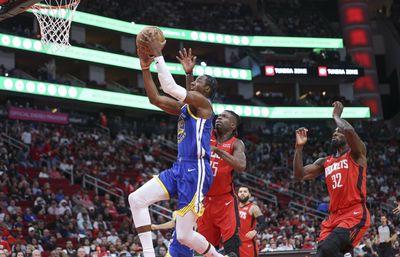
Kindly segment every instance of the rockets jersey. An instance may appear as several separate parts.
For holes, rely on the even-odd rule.
[[[207,196],[212,196],[223,195],[232,191],[234,191],[232,182],[233,178],[233,168],[214,152],[211,152],[211,167],[214,175],[213,182]],[[225,151],[230,154],[233,154],[234,150],[234,143],[238,140],[235,136],[226,141],[219,144],[218,143],[215,131],[213,131],[212,136],[210,141],[210,145],[218,148]]]
[[[246,234],[250,231],[254,230],[256,227],[257,222],[253,215],[252,216],[249,212],[250,210],[253,205],[253,203],[249,203],[241,207],[239,204],[240,227],[239,231],[239,235],[242,242],[251,241],[253,240],[251,239],[247,239]]]
[[[213,125],[212,124],[213,116],[208,119],[204,119],[196,117],[191,111],[187,104],[182,107],[178,122],[177,131],[178,153],[178,161],[193,160],[199,159],[203,158],[210,159],[210,141],[212,130]]]
[[[359,165],[352,159],[350,150],[344,154],[337,158],[328,155],[324,164],[325,176],[326,183],[330,198],[330,206],[329,208],[330,212],[334,212],[338,210],[352,206],[359,203],[365,204],[366,200],[366,168]]]

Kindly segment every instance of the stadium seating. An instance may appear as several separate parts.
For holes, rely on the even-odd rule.
[[[43,256],[62,250],[69,251],[66,246],[70,240],[75,249],[89,238],[89,244],[98,245],[106,250],[116,246],[119,253],[126,252],[136,254],[141,251],[137,246],[138,239],[135,235],[126,201],[126,195],[150,177],[169,165],[167,161],[156,157],[160,151],[156,146],[158,141],[156,132],[149,138],[143,135],[133,141],[134,145],[125,144],[124,137],[108,138],[87,129],[81,129],[73,125],[63,126],[21,122],[16,122],[1,120],[1,127],[6,128],[10,136],[19,139],[25,127],[31,128],[32,138],[36,138],[31,146],[38,145],[40,150],[46,137],[52,139],[52,151],[57,153],[55,157],[59,162],[52,169],[59,168],[69,159],[75,170],[93,175],[112,185],[107,188],[111,194],[117,188],[123,189],[125,197],[119,198],[100,190],[96,195],[93,186],[83,187],[82,179],[77,177],[73,180],[74,184],[70,184],[71,178],[68,172],[63,173],[63,178],[43,178],[45,173],[52,173],[42,168],[47,166],[47,159],[43,156],[37,168],[28,156],[28,165],[17,163],[18,149],[1,147],[2,152],[7,152],[3,168],[1,188],[9,197],[4,201],[0,213],[4,230],[11,234],[6,241],[20,240],[24,237],[28,245],[34,237],[44,249]],[[276,196],[277,201],[276,205],[265,201],[262,195],[255,194],[255,199],[264,213],[269,227],[259,237],[262,252],[278,250],[307,249],[315,247],[315,241],[318,235],[320,220],[310,212],[291,208],[292,204],[301,204],[304,208],[317,209],[319,204],[327,200],[327,194],[322,182],[318,180],[304,184],[296,182],[291,178],[292,146],[294,129],[303,124],[297,123],[270,124],[258,129],[246,128],[243,132],[249,166],[248,173],[258,179],[250,185]],[[367,144],[370,162],[368,173],[368,192],[375,197],[366,199],[374,219],[384,210],[389,211],[400,189],[397,177],[399,173],[399,131],[392,131],[376,122],[356,123],[356,128]],[[331,130],[320,122],[315,122],[310,125],[310,141],[305,149],[304,160],[309,163],[321,155],[328,153]],[[25,213],[29,207],[33,212],[33,221],[21,221],[18,217]],[[43,228],[50,230],[54,243],[50,243],[42,236]],[[54,206],[60,215],[48,215],[49,209],[54,199],[58,199]],[[372,240],[376,232],[373,225],[364,240]],[[156,233],[155,238],[168,239],[168,233]],[[119,240],[114,244],[112,234],[113,229],[118,232]],[[162,203],[167,208],[174,208],[174,201]],[[173,147],[162,144],[164,148],[174,154]],[[110,159],[109,150],[119,152]],[[98,163],[95,156],[103,156],[104,161]],[[9,207],[12,199],[17,202],[16,207]],[[398,190],[389,192],[386,184]],[[302,198],[301,195],[313,195],[309,198]],[[40,229],[40,221],[44,221],[44,227]],[[84,213],[88,213],[87,220],[83,219]],[[162,217],[154,222],[164,222]],[[57,195],[62,188],[62,196]],[[245,181],[238,177],[237,182]]]

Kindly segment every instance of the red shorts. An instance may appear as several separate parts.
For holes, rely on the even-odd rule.
[[[256,240],[252,240],[250,241],[246,241],[242,242],[242,244],[239,249],[240,253],[240,257],[257,257],[258,255],[258,250],[259,252],[258,244],[254,241]]]
[[[228,240],[237,233],[240,225],[239,217],[238,212],[238,205],[237,200],[237,196],[229,193],[221,196],[211,197],[205,197],[204,202],[204,214],[199,218],[197,222],[198,228],[198,232],[204,236],[211,244],[215,246],[219,246],[222,238],[222,244]]]
[[[326,220],[323,221],[321,225],[321,232],[318,241],[322,241],[327,238],[332,231],[336,228],[342,228],[349,229],[350,233],[350,240],[355,248],[361,240],[364,234],[368,229],[370,225],[370,214],[368,210],[365,206],[365,204],[358,204],[344,209],[341,209],[329,215]]]

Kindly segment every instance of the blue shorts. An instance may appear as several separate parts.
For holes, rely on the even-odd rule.
[[[177,196],[178,200],[177,211],[177,215],[184,216],[189,211],[193,211],[196,215],[200,216],[204,213],[203,200],[209,190],[213,179],[213,175],[209,161],[205,159],[192,160],[178,161],[173,164],[172,168],[165,170],[156,178],[163,188],[169,197]]]
[[[176,233],[174,230],[173,234],[173,238],[172,241],[169,246],[168,252],[166,256],[167,257],[193,257],[194,255],[194,254],[193,250],[186,246],[181,244],[177,239],[176,237]]]

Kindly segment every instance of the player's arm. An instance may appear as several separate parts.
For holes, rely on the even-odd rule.
[[[176,212],[173,212],[173,215],[171,220],[167,222],[160,224],[153,224],[152,223],[151,228],[153,231],[158,230],[162,230],[171,229],[175,228],[176,222],[176,216],[177,216]]]
[[[171,229],[175,227],[175,220],[173,220],[160,224],[153,224],[152,223],[151,228],[154,232],[156,230],[160,230]]]
[[[225,151],[216,147],[212,146],[212,148],[213,152],[217,154],[220,157],[236,171],[241,172],[245,170],[246,168],[246,163],[245,148],[244,144],[242,140],[236,140],[233,146],[234,150],[232,155]]]
[[[338,101],[337,101],[333,103],[334,110],[333,108],[333,113],[332,115],[335,122],[339,129],[343,130],[346,138],[346,140],[351,149],[351,153],[355,160],[357,160],[361,157],[366,158],[366,151],[367,153],[366,147],[364,143],[360,138],[356,132],[352,125],[345,120],[341,118],[341,114],[342,114],[344,108],[342,103]],[[366,162],[366,159],[365,161],[362,162]]]
[[[141,53],[139,49],[137,50],[140,60],[140,65],[141,65],[144,82],[144,86],[145,90],[150,102],[161,109],[170,114],[176,115],[180,115],[181,108],[183,104],[169,97],[160,95],[156,86],[154,82],[150,71],[149,70],[150,65],[154,59]]]
[[[208,119],[212,116],[212,108],[211,104],[206,97],[204,97],[201,93],[194,91],[188,91],[184,88],[178,85],[177,85],[168,68],[162,55],[162,50],[165,44],[165,41],[161,43],[156,37],[154,33],[150,33],[143,36],[146,43],[152,50],[155,57],[154,59],[156,64],[158,75],[162,90],[167,94],[171,96],[181,102],[183,102],[197,109],[197,116],[201,118]]]
[[[182,48],[184,49],[179,51],[179,56],[176,56],[176,59],[181,63],[186,75],[185,79],[186,85],[186,90],[190,91],[191,85],[191,84],[194,80],[193,74],[193,70],[196,63],[197,56],[192,55],[192,51],[191,47],[187,52],[186,48]]]
[[[297,179],[301,181],[313,179],[324,173],[324,168],[325,158],[321,158],[316,161],[312,164],[304,166],[303,161],[303,148],[307,141],[307,134],[308,130],[305,128],[300,128],[296,130],[296,142],[294,156],[293,164],[294,176]]]
[[[264,215],[262,214],[261,210],[258,206],[253,204],[249,211],[249,212],[257,221],[257,225],[255,230],[249,231],[246,235],[247,238],[251,239],[255,237],[257,233],[262,233],[265,229],[267,226]]]

